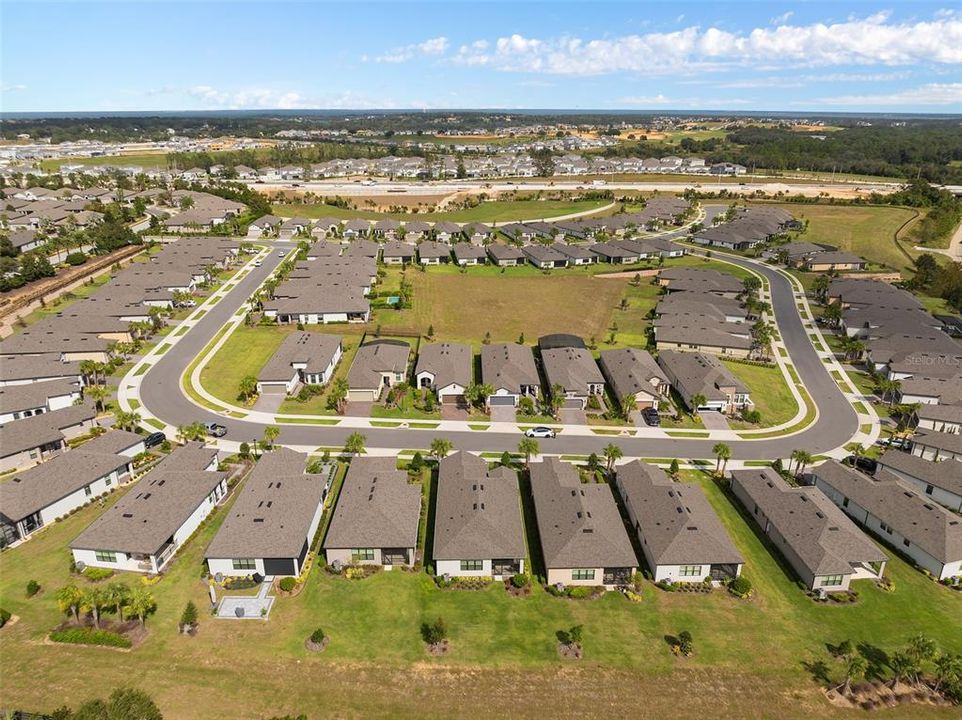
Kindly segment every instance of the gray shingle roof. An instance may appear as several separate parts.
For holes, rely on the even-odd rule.
[[[465,388],[473,382],[473,351],[471,346],[462,344],[442,342],[430,344],[421,346],[414,375],[424,372],[430,372],[435,376],[434,385],[439,388],[455,383]]]
[[[813,487],[791,487],[771,468],[736,470],[732,472],[733,482],[739,484],[750,498],[766,516],[794,553],[813,576],[851,574],[853,564],[861,562],[881,562],[889,558],[858,529],[844,513],[818,489]]]
[[[545,375],[549,386],[560,385],[568,392],[588,394],[590,384],[604,384],[604,377],[590,352],[586,348],[566,347],[548,349],[542,348],[541,355]]]
[[[484,383],[492,386],[496,389],[503,388],[513,393],[519,393],[522,385],[539,386],[539,378],[532,351],[528,346],[511,343],[483,345],[481,351],[482,379]]]
[[[292,369],[293,364],[305,364],[304,373],[319,373],[324,371],[329,365],[341,344],[341,336],[307,332],[296,332],[288,335],[265,365],[258,376],[258,381],[289,381],[296,371]]]
[[[879,465],[899,472],[948,491],[962,496],[962,462],[950,459],[939,462],[933,462],[911,454],[895,450],[888,450],[878,460]]]
[[[80,385],[72,380],[64,379],[0,387],[0,412],[7,413],[33,408],[46,407],[49,399],[77,394],[79,397]]]
[[[669,384],[668,378],[650,354],[644,350],[633,348],[614,349],[600,352],[599,365],[612,390],[619,401],[630,394],[634,395],[642,391],[655,395],[659,392],[655,384]]]
[[[5,457],[63,439],[62,430],[94,419],[97,415],[91,407],[83,405],[69,407],[14,421],[0,426],[0,457]]]
[[[347,381],[351,389],[365,389],[380,387],[381,373],[405,373],[411,346],[402,341],[384,339],[372,341],[364,344],[359,347],[347,376]]]
[[[704,564],[742,564],[744,560],[732,542],[711,505],[698,485],[673,482],[661,469],[635,460],[617,468],[618,483],[623,490],[626,503],[632,510],[656,565]]]
[[[325,549],[380,548],[416,548],[421,502],[421,485],[409,482],[407,473],[396,469],[396,459],[392,457],[356,457],[352,461],[342,486],[335,510],[323,545]]]
[[[217,533],[206,550],[205,558],[285,558],[298,557],[307,537],[311,522],[322,499],[325,480],[321,475],[304,473],[308,456],[283,447],[278,447],[261,457]]]
[[[458,452],[440,460],[435,518],[433,553],[436,560],[484,559],[511,559],[522,558],[526,555],[517,475],[506,468],[500,467],[489,471],[486,462],[479,457],[465,452]]]
[[[531,485],[544,561],[547,568],[636,567],[637,561],[609,485],[582,484],[577,471],[573,466],[556,458],[546,458],[543,462],[530,464]]]
[[[955,453],[962,453],[962,434],[947,433],[924,430],[918,430],[912,440],[914,444],[930,447]]]

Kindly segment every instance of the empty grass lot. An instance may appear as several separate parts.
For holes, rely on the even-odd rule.
[[[916,215],[915,211],[903,208],[868,206],[838,206],[789,203],[775,206],[791,212],[799,221],[809,220],[809,228],[797,237],[803,241],[828,244],[853,253],[875,263],[903,272],[910,270],[911,262],[899,249],[895,242],[895,233],[908,221]],[[766,202],[763,206],[772,206]],[[911,247],[910,241],[906,246]]]
[[[804,660],[826,659],[834,675],[842,670],[826,658],[825,644],[843,639],[890,651],[921,631],[954,653],[962,650],[962,599],[893,558],[888,568],[897,592],[885,593],[864,582],[855,584],[862,597],[855,606],[818,606],[806,598],[722,490],[704,473],[686,472],[686,479],[701,484],[746,561],[746,572],[758,591],[751,601],[739,601],[720,591],[707,596],[665,593],[647,583],[637,605],[614,593],[594,602],[553,599],[537,586],[527,598],[511,598],[496,584],[482,592],[438,590],[425,573],[397,571],[354,582],[329,575],[316,563],[300,596],[277,599],[269,621],[215,621],[202,612],[199,633],[193,639],[177,635],[176,620],[188,599],[207,607],[207,587],[200,579],[203,553],[230,507],[220,508],[151,590],[159,606],[143,645],[130,652],[42,643],[44,636],[60,619],[53,592],[69,581],[67,544],[103,510],[94,504],[45,530],[26,544],[0,554],[0,604],[21,618],[0,633],[4,663],[3,704],[41,710],[77,703],[121,684],[147,689],[167,717],[217,720],[302,712],[312,719],[333,715],[349,717],[539,716],[565,696],[563,716],[627,716],[642,697],[652,718],[677,714],[677,686],[692,692],[685,709],[692,715],[718,711],[745,718],[850,717],[825,703],[803,667]],[[452,652],[445,658],[430,658],[424,651],[418,632],[419,623],[440,616],[449,626]],[[585,659],[573,664],[557,658],[555,631],[583,623]],[[686,661],[672,657],[663,638],[684,629],[693,633],[697,654]],[[332,637],[326,653],[311,656],[302,646],[306,635],[320,626]],[[957,708],[944,710],[908,706],[900,708],[898,718],[957,718]],[[43,593],[28,600],[23,589],[30,578],[41,582]],[[96,669],[97,687],[90,686],[90,670]],[[139,578],[126,574],[119,579],[138,584]]]
[[[455,222],[482,222],[486,223],[536,219],[560,216],[599,209],[607,205],[610,201],[560,200],[509,200],[485,202],[472,208],[442,212],[409,214],[401,213],[381,213],[370,210],[342,208],[325,204],[275,204],[272,209],[275,214],[285,217],[297,216],[311,218],[331,217],[380,219],[389,217],[404,220],[422,220],[426,221],[445,220]],[[403,196],[399,196],[398,202],[403,202]]]
[[[760,411],[762,421],[759,427],[772,427],[790,421],[798,411],[798,404],[791,392],[779,368],[750,365],[743,363],[722,360],[724,365],[749,388],[754,405],[754,409]]]

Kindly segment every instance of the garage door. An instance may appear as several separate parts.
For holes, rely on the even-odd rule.
[[[442,404],[466,404],[465,399],[463,394],[446,394],[442,396]]]
[[[514,406],[514,396],[489,396],[489,405],[494,406]]]
[[[569,409],[584,409],[584,401],[579,398],[569,398],[564,401],[563,407]]]
[[[294,558],[264,558],[264,565],[265,575],[270,576],[280,576],[295,575]]]
[[[261,390],[262,394],[286,394],[287,388],[286,383],[261,383]]]

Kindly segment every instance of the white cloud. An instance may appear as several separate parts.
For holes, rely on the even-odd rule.
[[[443,55],[450,47],[449,41],[444,35],[419,42],[395,48],[382,55],[373,58],[376,62],[397,64],[405,62],[420,56],[436,56]],[[362,56],[362,60],[366,60],[368,56]],[[480,50],[484,47],[476,47],[475,50]]]
[[[787,11],[781,15],[776,17],[771,20],[771,25],[782,25],[788,22],[789,19],[794,16],[794,11]]]
[[[547,39],[528,37],[518,34],[498,38],[491,48],[461,47],[452,59],[461,64],[490,66],[498,70],[568,75],[593,75],[620,72],[667,72],[711,70],[737,66],[758,68],[811,67],[850,65],[905,65],[922,63],[959,64],[962,59],[962,19],[954,15],[920,22],[893,22],[886,12],[862,18],[851,18],[841,22],[754,28],[746,32],[732,32],[714,27],[691,26],[676,31],[647,33],[600,39],[585,39],[569,36]]]
[[[826,105],[849,106],[885,106],[889,107],[904,106],[935,106],[958,105],[962,104],[962,83],[930,83],[919,87],[885,93],[856,95],[847,95],[821,98],[817,101]]]
[[[280,91],[264,88],[248,88],[232,91],[227,91],[206,85],[197,85],[187,89],[186,94],[208,109],[291,109],[314,107],[301,93],[293,91]]]
[[[670,102],[669,98],[662,94],[650,96],[629,96],[620,98],[619,102],[625,105],[640,106],[664,105]]]
[[[23,84],[5,84],[0,87],[0,92],[5,93],[11,92],[22,91],[27,89],[27,85]]]

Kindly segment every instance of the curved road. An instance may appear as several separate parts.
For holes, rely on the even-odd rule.
[[[848,441],[860,429],[856,412],[841,392],[812,345],[798,312],[793,286],[785,276],[773,268],[727,255],[726,260],[763,274],[770,284],[773,308],[779,332],[803,383],[819,410],[819,416],[814,425],[792,436],[765,439],[728,441],[734,460],[787,458],[795,448],[802,448],[814,454],[833,450]],[[181,393],[180,378],[186,368],[282,260],[272,251],[260,268],[255,268],[215,305],[165,354],[144,375],[140,393],[141,402],[157,417],[174,426],[200,421],[218,422],[229,428],[225,439],[240,442],[257,440],[263,437],[263,424],[224,416],[196,405]],[[604,446],[614,441],[621,447],[626,457],[643,457],[692,459],[713,457],[711,449],[716,442],[710,439],[603,436],[562,436],[539,441],[542,452],[549,454],[600,454]],[[368,448],[405,449],[426,448],[435,436],[445,436],[457,449],[479,451],[516,451],[520,435],[515,433],[427,430],[396,428],[367,428],[362,431]],[[282,425],[279,442],[287,445],[321,447],[342,447],[347,437],[355,429],[332,426]],[[277,243],[277,249],[291,249],[293,244]]]

